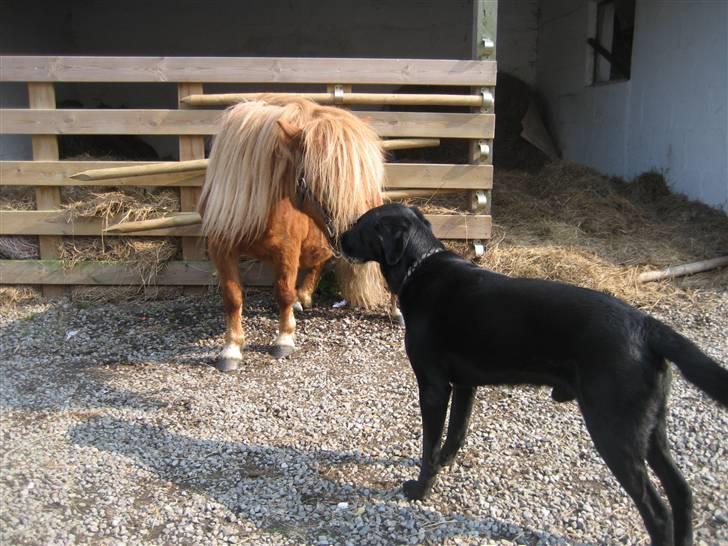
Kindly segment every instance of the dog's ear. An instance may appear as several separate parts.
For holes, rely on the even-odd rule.
[[[432,230],[432,226],[431,224],[425,217],[418,207],[414,206],[411,206],[410,209],[430,230]]]
[[[281,139],[284,144],[290,147],[298,145],[302,136],[302,128],[283,118],[279,118],[277,121],[281,134]]]
[[[381,220],[379,237],[381,241],[384,259],[387,265],[392,266],[399,262],[402,258],[412,235],[410,223],[404,218],[386,218]]]

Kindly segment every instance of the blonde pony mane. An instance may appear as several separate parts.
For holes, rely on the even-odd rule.
[[[307,100],[292,96],[283,98],[263,95],[259,100],[240,103],[226,110],[212,148],[198,209],[202,217],[202,233],[221,247],[229,249],[241,243],[251,244],[261,237],[268,223],[270,211],[279,200],[295,196],[297,176],[304,175],[311,193],[330,214],[337,235],[344,231],[365,211],[382,203],[382,188],[384,175],[383,154],[379,136],[361,120],[349,112],[333,107],[321,106]],[[286,141],[278,124],[280,118],[301,129],[300,150]]]

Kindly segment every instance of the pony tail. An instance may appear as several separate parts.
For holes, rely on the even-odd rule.
[[[381,307],[388,302],[386,284],[378,264],[374,262],[359,264],[353,264],[343,259],[339,259],[334,262],[334,270],[342,295],[352,306],[368,310]]]

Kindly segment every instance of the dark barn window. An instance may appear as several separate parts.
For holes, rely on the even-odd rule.
[[[596,7],[596,22],[594,35],[587,40],[593,51],[593,83],[628,80],[631,74],[631,63],[635,15],[635,0],[601,0]]]

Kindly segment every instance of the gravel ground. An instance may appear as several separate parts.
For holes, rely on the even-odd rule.
[[[408,503],[401,494],[400,483],[416,476],[420,445],[420,423],[414,378],[403,350],[402,331],[385,317],[320,306],[298,319],[299,351],[286,361],[274,361],[266,350],[275,333],[276,317],[268,292],[248,294],[245,321],[250,345],[241,371],[223,375],[208,365],[222,345],[223,319],[219,297],[182,297],[172,301],[84,307],[67,301],[20,306],[0,316],[1,399],[0,540],[3,544],[456,544],[644,544],[648,543],[637,511],[595,453],[574,403],[555,404],[543,388],[480,388],[468,440],[453,468],[442,473],[431,497],[424,502]],[[675,374],[668,427],[676,459],[694,490],[697,545],[728,544],[728,414]],[[723,293],[709,313],[666,306],[657,314],[701,345],[710,354],[728,366],[728,293]]]

